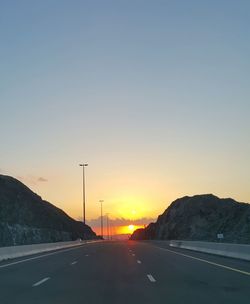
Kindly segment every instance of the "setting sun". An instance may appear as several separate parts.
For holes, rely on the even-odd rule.
[[[121,226],[117,227],[117,233],[120,234],[131,234],[136,230],[140,228],[144,228],[144,225],[129,224],[131,225]]]
[[[134,232],[135,228],[135,226],[134,225],[130,225],[129,224],[128,229],[132,234]]]

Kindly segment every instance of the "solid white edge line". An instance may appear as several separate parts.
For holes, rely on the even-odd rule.
[[[36,287],[42,284],[50,279],[50,277],[46,277],[48,278],[45,278],[33,284],[32,287]]]
[[[2,265],[0,265],[0,269],[3,268],[14,265],[25,262],[41,258],[52,255],[58,254],[60,253],[69,251],[78,249],[84,246],[87,243],[80,245],[65,249],[54,249],[57,250],[53,252],[33,257],[18,261]],[[98,242],[90,242],[87,244],[93,244]]]
[[[234,268],[224,265],[209,261],[210,260],[207,260],[199,258],[189,255],[184,254],[171,250],[165,248],[159,247],[156,246],[156,248],[173,253],[177,255],[183,256],[188,258],[192,259],[209,264],[215,266],[219,267],[232,271],[240,273],[246,275],[250,276],[250,272],[243,271],[238,269]]]
[[[74,265],[78,262],[76,261],[74,261],[70,264],[73,265]]]
[[[147,274],[148,279],[153,283],[153,282],[157,282],[156,281],[152,275],[151,274]]]

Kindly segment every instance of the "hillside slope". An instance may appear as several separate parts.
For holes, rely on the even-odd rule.
[[[191,197],[186,196],[175,201],[167,208],[163,214],[159,216],[156,222],[149,225],[144,229],[137,230],[132,234],[131,239],[135,240],[144,239],[157,239],[168,240],[172,239],[210,241],[218,241],[217,235],[222,233],[224,236],[223,242],[227,242],[250,243],[250,205],[245,203],[239,203],[232,199],[221,199],[211,194],[206,195],[198,195]]]
[[[65,212],[44,200],[19,181],[9,176],[0,175],[0,246],[7,246],[25,244],[29,244],[49,242],[66,241],[75,240],[79,238],[86,239],[92,239],[97,237],[90,227],[69,217]]]

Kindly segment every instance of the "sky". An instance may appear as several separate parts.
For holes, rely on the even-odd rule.
[[[95,223],[100,215],[100,199],[104,200],[104,213],[109,213],[112,220],[119,219],[122,226],[130,223],[143,225],[153,220],[166,209],[171,202],[179,197],[205,193],[212,193],[220,197],[231,197],[239,201],[250,202],[250,58],[250,2],[242,0],[235,1],[227,0],[179,0],[122,0],[70,0],[16,1],[0,1],[0,173],[17,177],[46,200],[50,201],[76,219],[80,219],[82,214],[81,173],[80,163],[84,162],[90,164],[86,169],[86,217],[88,223]]]

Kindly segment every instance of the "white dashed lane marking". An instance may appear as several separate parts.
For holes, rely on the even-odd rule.
[[[50,279],[50,277],[46,277],[48,278],[45,278],[33,284],[32,287],[36,287],[44,283]]]
[[[149,280],[153,283],[156,282],[156,281],[152,275],[150,274],[147,275],[147,276]]]

